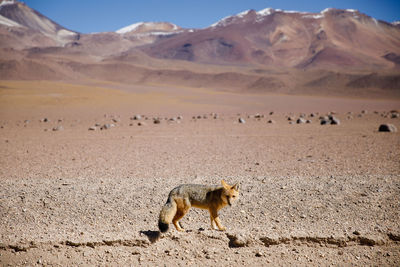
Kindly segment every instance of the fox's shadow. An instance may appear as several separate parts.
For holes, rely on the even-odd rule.
[[[160,239],[161,234],[160,231],[155,231],[149,230],[145,231],[141,230],[140,233],[141,234],[142,234],[146,235],[151,243],[153,243]]]

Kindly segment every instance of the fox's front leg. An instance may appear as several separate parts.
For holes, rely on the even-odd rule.
[[[222,225],[218,216],[218,214],[216,210],[210,210],[211,226],[212,229],[215,229],[215,223],[216,225],[220,231],[225,231],[226,229],[227,228]]]

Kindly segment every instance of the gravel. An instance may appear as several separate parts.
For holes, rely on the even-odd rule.
[[[54,134],[42,130],[49,126],[40,122],[40,117],[31,117],[28,128],[18,124],[17,120],[3,119],[0,124],[8,126],[1,129],[0,212],[0,265],[150,265],[155,266],[200,265],[204,266],[241,265],[357,265],[399,266],[400,262],[400,211],[398,207],[400,200],[400,133],[383,135],[375,129],[385,118],[371,112],[352,120],[342,120],[341,127],[322,127],[317,124],[301,125],[287,123],[287,114],[276,113],[238,125],[235,115],[219,114],[219,119],[184,120],[180,123],[149,124],[145,127],[130,127],[121,123],[111,131],[88,131],[88,126],[98,122],[105,126],[107,118],[96,116],[77,120],[73,117],[63,116],[64,131]],[[218,184],[222,178],[230,183],[241,182],[241,196],[236,205],[220,210],[220,219],[227,228],[226,232],[210,230],[208,211],[193,209],[181,220],[186,232],[182,233],[171,227],[168,233],[160,235],[157,228],[158,214],[172,188],[183,183]],[[129,120],[129,114],[118,114],[122,122]],[[399,127],[399,119],[392,119],[392,124]],[[339,119],[348,115],[334,114]],[[273,119],[277,124],[266,124]]]

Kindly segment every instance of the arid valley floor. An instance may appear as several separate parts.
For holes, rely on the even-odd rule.
[[[78,85],[56,82],[2,81],[0,92],[0,266],[67,266],[88,265],[125,266],[129,265],[160,266],[285,265],[400,266],[400,133],[378,133],[379,124],[390,123],[400,129],[400,118],[391,118],[389,112],[400,108],[400,100],[388,100],[298,96],[238,94],[185,88],[164,88],[164,95],[157,89],[132,92],[116,83],[107,86],[95,84]],[[240,198],[236,205],[222,210],[220,216],[227,232],[210,230],[208,212],[194,208],[181,220],[186,233],[177,232],[172,225],[168,233],[160,236],[157,232],[158,214],[171,189],[182,183],[218,184],[222,178],[230,183],[241,182]],[[340,125],[320,125],[319,117],[332,112],[340,121]],[[311,123],[296,124],[302,112]],[[141,120],[132,120],[135,114],[141,114]],[[153,117],[159,117],[159,124],[153,122]],[[240,117],[246,123],[238,123]]]

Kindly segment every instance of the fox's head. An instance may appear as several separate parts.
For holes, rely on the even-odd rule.
[[[225,204],[229,204],[231,206],[239,197],[239,184],[237,183],[232,186],[228,185],[224,180],[221,180],[221,181],[223,188],[223,192],[222,199]]]

